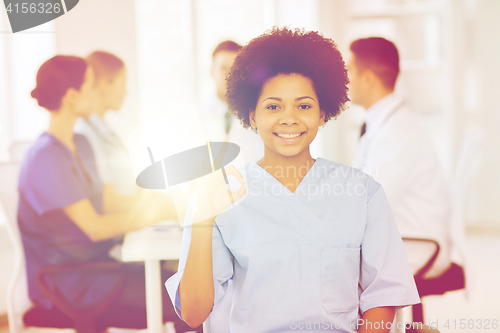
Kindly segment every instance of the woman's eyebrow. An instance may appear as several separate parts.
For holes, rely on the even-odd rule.
[[[295,99],[295,101],[297,101],[305,99],[311,99],[315,101],[315,99],[309,96],[302,96]],[[269,99],[274,100],[280,101],[281,103],[282,99],[283,98],[275,97],[268,97],[264,99],[263,102]]]
[[[263,102],[269,99],[276,100],[281,102],[282,100],[281,98],[275,97],[269,97],[265,98],[262,102]]]
[[[311,99],[315,101],[315,99],[309,96],[301,96],[303,97],[299,97],[294,100],[297,101],[305,99]]]

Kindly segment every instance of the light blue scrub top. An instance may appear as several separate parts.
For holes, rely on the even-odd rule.
[[[305,176],[294,193],[290,191],[256,163],[246,165],[248,189],[242,202],[216,217],[213,234],[213,267],[215,292],[214,309],[218,306],[226,291],[228,280],[232,279],[234,284],[230,322],[231,332],[295,332],[300,329],[309,331],[357,332],[355,324],[361,313],[373,307],[390,306],[398,307],[419,303],[419,297],[398,230],[382,187],[373,178],[354,168],[319,158]],[[189,248],[191,229],[185,228],[179,271],[165,283],[179,317],[180,309],[178,290]]]

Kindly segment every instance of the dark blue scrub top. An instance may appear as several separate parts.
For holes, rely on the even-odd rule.
[[[84,136],[75,134],[74,140],[81,163],[67,147],[51,134],[43,133],[34,143],[26,154],[20,171],[19,188],[20,197],[18,212],[18,221],[26,259],[29,295],[35,304],[50,308],[52,303],[43,295],[36,282],[36,274],[42,266],[54,264],[73,264],[97,261],[111,261],[107,253],[117,240],[110,240],[99,242],[92,242],[89,238],[64,212],[62,208],[84,199],[89,199],[97,212],[101,213],[103,185],[99,179],[91,147]],[[86,308],[99,302],[117,281],[117,275],[98,272],[72,271],[50,276],[49,283],[56,288],[73,304],[81,308]]]

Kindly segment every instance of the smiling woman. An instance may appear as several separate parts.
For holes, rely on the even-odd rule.
[[[298,327],[297,323],[313,322],[322,323],[335,332],[369,332],[368,327],[358,323],[392,323],[396,308],[420,302],[401,240],[383,190],[372,178],[360,171],[339,163],[311,157],[309,147],[321,126],[342,111],[347,98],[347,73],[339,51],[333,42],[317,33],[276,28],[254,39],[240,51],[229,73],[227,96],[230,108],[246,127],[250,126],[259,133],[266,147],[263,158],[246,166],[247,181],[235,193],[237,198],[245,191],[246,195],[229,209],[217,205],[220,188],[224,186],[215,180],[200,190],[195,216],[215,216],[185,229],[179,272],[170,278],[166,284],[178,314],[191,326],[199,325],[220,305],[232,280],[233,287],[231,312],[228,319],[231,332],[287,332]],[[326,328],[313,326],[308,332],[320,331]],[[216,207],[218,213],[210,215],[207,211]],[[388,333],[389,329],[376,330]]]

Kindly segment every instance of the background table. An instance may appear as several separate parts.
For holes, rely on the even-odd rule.
[[[122,261],[127,262],[140,261],[144,261],[145,265],[146,297],[147,321],[147,325],[149,333],[163,333],[164,328],[162,314],[162,290],[164,281],[161,281],[161,273],[160,260],[179,260],[182,240],[182,230],[179,225],[178,221],[165,221],[156,225],[141,230],[128,233],[125,236],[122,248]]]

